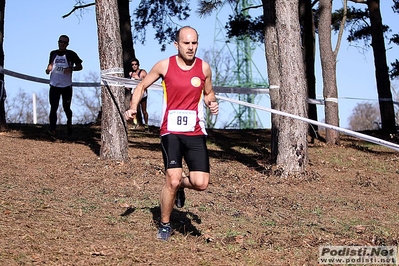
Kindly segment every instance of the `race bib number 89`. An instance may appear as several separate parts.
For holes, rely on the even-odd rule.
[[[196,111],[182,110],[170,110],[168,114],[168,120],[167,129],[168,131],[183,132],[187,132],[194,131],[196,123]]]

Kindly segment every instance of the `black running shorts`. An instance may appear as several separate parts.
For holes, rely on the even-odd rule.
[[[174,168],[182,168],[182,161],[183,157],[190,171],[199,171],[208,173],[210,172],[210,168],[208,152],[206,144],[206,135],[196,136],[189,136],[177,134],[169,134],[167,135],[161,136],[161,142],[163,158],[165,169]]]

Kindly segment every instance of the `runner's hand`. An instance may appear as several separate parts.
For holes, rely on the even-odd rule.
[[[136,115],[137,111],[132,109],[127,109],[129,110],[125,111],[124,116],[126,120],[134,119],[134,118]]]
[[[208,104],[209,110],[210,108],[211,113],[215,115],[218,114],[219,109],[218,104],[218,102],[214,101],[209,101]]]

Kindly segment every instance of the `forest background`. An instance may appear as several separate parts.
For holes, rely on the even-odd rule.
[[[74,81],[99,81],[100,68],[99,64],[97,34],[94,6],[85,9],[66,18],[61,17],[70,11],[75,4],[74,0],[67,1],[30,1],[21,6],[17,1],[7,2],[5,16],[5,68],[14,71],[41,78],[48,78],[44,71],[47,64],[49,52],[57,47],[57,39],[60,34],[67,34],[71,39],[69,48],[76,51],[83,59],[84,70],[74,74]],[[357,105],[365,103],[377,106],[377,96],[372,49],[364,50],[362,44],[350,44],[344,39],[338,56],[337,75],[339,98],[339,105],[340,127],[350,127],[349,119]],[[48,109],[47,95],[48,85],[40,83],[36,83],[7,76],[5,78],[8,97],[6,104],[8,112],[7,116],[10,122],[28,122],[32,115],[32,94],[35,93],[41,100],[37,106],[38,112],[44,114],[42,122],[46,122]],[[208,51],[219,47],[222,40],[218,39],[217,31],[227,20],[232,8],[226,6],[221,10],[208,17],[200,18],[195,14],[193,6],[190,18],[185,22],[177,22],[183,25],[190,25],[196,28],[200,34],[200,45],[199,56],[203,55]],[[175,53],[175,48],[171,45],[167,46],[165,52],[161,52],[161,47],[153,38],[154,32],[151,28],[147,30],[147,40],[145,44],[135,43],[135,52],[140,61],[142,67],[148,71],[156,61]],[[98,105],[100,91],[92,88],[75,89],[74,107],[76,119],[74,123],[82,123],[91,122],[99,110],[94,110],[89,114],[78,107],[84,102],[96,109]],[[252,56],[254,65],[260,71],[254,71],[253,75],[254,79],[266,79],[266,65],[262,43]],[[160,115],[160,105],[161,95],[159,91],[150,91],[149,111],[151,124],[157,125]],[[381,8],[383,23],[389,25],[393,32],[398,32],[399,28],[395,21],[398,15],[391,10],[391,1],[382,1]],[[226,103],[222,108],[216,127],[223,128],[233,118],[232,105]],[[316,55],[316,75],[317,97],[322,97],[321,69],[318,55]],[[388,62],[393,62],[398,53],[399,47],[386,42]],[[260,110],[258,114],[261,121],[260,128],[270,128],[270,115]],[[270,106],[269,98],[265,95],[260,97],[258,104],[266,107]],[[324,118],[323,106],[318,105],[318,117],[321,122]],[[398,83],[394,79],[392,83],[394,97],[397,101],[396,88]],[[132,13],[137,6],[138,2],[134,1],[129,5]],[[341,1],[334,1],[334,8],[340,8]],[[28,23],[30,31],[25,30]],[[64,119],[61,114],[59,119]]]

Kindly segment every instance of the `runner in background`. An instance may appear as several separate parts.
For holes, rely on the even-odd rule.
[[[49,116],[50,124],[50,131],[47,133],[52,137],[56,137],[57,110],[58,110],[60,99],[62,95],[62,105],[67,118],[67,125],[68,135],[72,135],[72,115],[71,104],[73,91],[72,88],[72,75],[73,71],[79,71],[83,69],[82,65],[82,61],[74,51],[65,49],[69,46],[69,37],[65,35],[60,35],[58,42],[58,49],[50,52],[49,61],[48,65],[45,71],[46,74],[50,74],[50,88],[49,92],[50,112]]]
[[[144,79],[147,74],[147,73],[144,69],[140,69],[140,64],[138,59],[136,58],[135,58],[131,60],[131,64],[132,70],[129,74],[130,79],[140,80]],[[145,89],[143,96],[139,103],[139,107],[141,107],[137,109],[140,110],[141,109],[142,116],[144,119],[144,127],[147,132],[149,130],[148,123],[147,101],[148,97],[148,91],[149,90]],[[133,125],[132,129],[136,129],[138,125],[137,116],[133,119]],[[133,91],[132,89],[132,93],[133,95]]]

